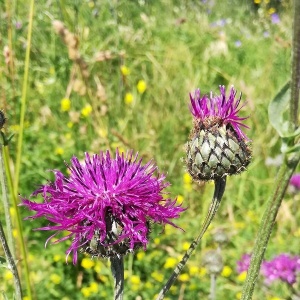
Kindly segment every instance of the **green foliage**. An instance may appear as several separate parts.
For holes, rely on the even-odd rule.
[[[217,299],[236,299],[242,289],[242,282],[235,270],[236,262],[243,253],[251,251],[264,205],[272,190],[277,167],[266,165],[265,160],[280,153],[280,140],[268,121],[268,106],[272,96],[290,78],[291,34],[291,9],[288,0],[277,7],[281,22],[273,25],[268,11],[271,6],[253,4],[248,1],[191,1],[73,1],[60,1],[36,2],[31,50],[27,109],[25,118],[24,139],[19,193],[27,198],[37,186],[53,179],[53,174],[47,170],[58,169],[66,173],[64,159],[68,163],[73,154],[82,158],[85,151],[96,152],[108,149],[137,150],[145,161],[153,158],[172,184],[169,191],[173,198],[178,197],[188,209],[176,224],[185,230],[153,228],[149,247],[145,253],[141,250],[125,259],[126,278],[125,287],[125,299],[153,299],[173,270],[165,264],[169,256],[178,261],[182,256],[188,243],[197,235],[208,208],[213,191],[213,185],[192,183],[188,180],[182,158],[185,154],[184,146],[192,126],[192,119],[188,109],[189,93],[199,87],[203,93],[217,92],[219,84],[232,85],[244,94],[242,98],[247,102],[241,113],[251,117],[246,121],[250,128],[246,133],[253,141],[253,161],[247,172],[228,178],[223,203],[212,225],[206,234],[199,250],[193,257],[168,295],[168,299],[208,299],[210,279],[201,265],[201,258],[207,250],[217,247],[211,237],[214,231],[221,227],[229,236],[230,242],[221,250],[227,271],[217,278]],[[86,264],[87,257],[80,255],[78,265],[66,264],[64,254],[69,242],[43,246],[51,233],[32,229],[49,224],[44,220],[22,222],[29,255],[30,273],[36,299],[112,299],[112,281],[108,262],[94,259],[91,265]],[[28,3],[24,1],[13,2],[10,15],[4,12],[9,8],[0,0],[0,16],[5,22],[0,23],[1,49],[10,43],[8,31],[12,32],[12,64],[0,58],[1,106],[8,119],[4,127],[8,134],[14,133],[9,150],[13,167],[16,156],[16,143],[19,127],[21,87],[23,74],[28,18]],[[298,254],[299,224],[299,194],[288,194],[278,217],[277,227],[267,252],[267,259],[282,252]],[[261,282],[254,299],[288,298],[288,292],[284,284],[267,287]],[[55,31],[52,22],[59,19],[78,42],[73,48]],[[1,270],[0,275],[4,274],[5,281],[1,280],[0,287],[8,295],[12,294],[13,284],[9,274]],[[271,103],[269,117],[276,122],[278,116]],[[78,54],[87,67],[72,58],[72,49]],[[62,109],[63,98],[70,99],[71,109]],[[136,88],[140,79],[146,83],[146,91]],[[21,214],[24,218],[31,213],[20,207]],[[121,73],[122,65],[129,70],[130,74]]]

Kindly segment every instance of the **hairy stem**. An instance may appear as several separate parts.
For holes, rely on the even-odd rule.
[[[119,257],[113,257],[110,259],[111,263],[111,268],[112,274],[114,278],[114,300],[121,300],[123,299],[124,283],[124,266],[123,257],[121,256]]]
[[[212,201],[207,215],[202,226],[199,234],[195,240],[192,243],[182,259],[176,267],[166,284],[160,292],[156,300],[162,300],[167,292],[173,284],[191,256],[191,255],[199,244],[204,234],[209,226],[215,215],[217,211],[223,195],[226,185],[226,177],[215,180],[215,189]]]
[[[294,171],[300,158],[299,153],[295,158],[291,160],[289,164],[283,164],[279,170],[275,185],[276,187],[272,195],[268,201],[266,210],[265,210],[260,226],[251,258],[251,261],[246,280],[243,290],[241,300],[248,300],[252,299],[252,297],[257,279],[259,274],[260,266],[262,262],[264,255],[275,221],[276,217],[289,182],[290,178]]]
[[[216,278],[217,280],[216,274],[211,274],[210,277],[211,277],[210,281],[211,279],[210,294],[210,298],[208,299],[212,300],[215,300],[216,298]]]
[[[290,179],[298,164],[300,159],[300,155],[299,151],[286,156],[286,161],[279,170],[275,184],[275,189],[268,201],[266,209],[264,213],[256,240],[251,259],[251,261],[246,280],[243,289],[241,300],[250,300],[252,297],[262,261],[273,229],[276,217]],[[298,115],[300,79],[300,42],[299,38],[300,30],[300,1],[294,1],[294,18],[293,53],[292,68],[291,91],[289,121],[296,129],[298,125]]]
[[[18,272],[16,265],[9,248],[6,240],[5,235],[1,222],[0,223],[0,240],[3,247],[3,248],[10,271],[12,272],[14,280],[15,292],[15,297],[14,299],[18,300],[22,300],[22,293],[21,284]]]
[[[300,34],[300,1],[294,1],[294,11],[293,34],[293,46],[292,69],[291,88],[290,111],[290,120],[296,128],[298,125],[299,119],[298,121],[299,115],[298,116],[299,106],[299,100],[300,78],[300,38],[299,40]]]

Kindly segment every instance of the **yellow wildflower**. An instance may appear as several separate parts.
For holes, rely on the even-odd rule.
[[[130,74],[130,69],[124,65],[123,64],[120,68],[121,72],[123,76],[126,76]]]
[[[81,264],[81,266],[85,269],[91,269],[93,266],[94,268],[95,262],[89,258],[83,258]]]
[[[58,155],[63,155],[64,153],[64,149],[60,147],[57,147],[55,150],[55,154]]]
[[[92,282],[89,287],[90,291],[94,293],[97,293],[99,289],[99,285],[95,282]]]
[[[204,277],[207,273],[207,269],[205,267],[201,267],[199,270],[199,275],[200,277]]]
[[[132,93],[126,93],[124,99],[125,104],[129,105],[133,103],[134,98]]]
[[[248,271],[244,271],[238,275],[237,278],[238,281],[243,282],[246,280],[247,272]]]
[[[159,282],[163,282],[164,276],[163,274],[157,271],[155,271],[151,273],[151,277],[157,281]]]
[[[236,299],[239,299],[237,300],[241,299],[242,294],[243,293],[240,292],[236,293]]]
[[[183,175],[183,180],[184,184],[191,184],[192,182],[192,178],[189,173],[185,172]]]
[[[15,208],[11,207],[10,208],[10,213],[11,217],[12,217],[16,216],[16,212]]]
[[[83,287],[81,290],[81,292],[85,298],[89,298],[92,293],[90,289],[87,287]]]
[[[60,276],[57,274],[51,274],[50,276],[50,280],[55,284],[59,284],[61,281],[61,276]]]
[[[195,266],[190,266],[189,268],[189,272],[191,276],[192,276],[196,275],[199,271],[199,267]]]
[[[225,277],[229,277],[232,273],[232,269],[228,266],[224,266],[224,267],[221,273],[221,276]]]
[[[109,281],[108,277],[104,275],[101,274],[97,277],[104,283],[105,283]]]
[[[85,105],[81,110],[81,115],[85,117],[87,117],[91,114],[92,110],[92,106],[89,104]]]
[[[31,299],[27,296],[26,296],[21,299],[23,300],[29,300]]]
[[[141,252],[138,252],[136,256],[137,256],[137,260],[139,260],[139,261],[143,259],[145,255],[145,252],[143,251],[139,251]]]
[[[166,269],[170,268],[173,269],[177,264],[177,259],[173,257],[168,257],[166,260],[165,265],[164,263],[164,268]]]
[[[140,94],[143,94],[147,88],[147,85],[145,81],[143,80],[139,80],[137,84],[137,89]]]
[[[178,278],[180,281],[185,282],[186,282],[190,280],[190,276],[186,273],[183,273],[179,275]]]
[[[5,270],[4,274],[4,278],[5,280],[9,280],[13,279],[13,275],[11,271],[9,270]]]
[[[261,2],[261,0],[254,0],[255,5],[256,4],[260,4]]]
[[[184,197],[182,195],[178,195],[177,197],[177,201],[178,203],[182,203],[184,201]]]
[[[61,261],[63,258],[60,254],[56,254],[56,256],[55,254],[53,258],[54,262],[56,262]]]
[[[12,234],[13,232],[13,237],[15,237],[15,239],[18,235],[18,230],[17,229],[13,229]]]
[[[182,249],[183,251],[187,251],[189,249],[190,245],[190,243],[188,242],[184,242],[182,245]]]
[[[135,285],[139,285],[141,282],[140,277],[136,275],[132,275],[130,278],[130,280],[131,284]]]
[[[157,246],[160,242],[160,238],[154,238],[154,242]]]
[[[74,123],[70,121],[67,123],[67,127],[71,129],[73,127]]]
[[[66,112],[70,110],[71,106],[71,102],[69,98],[63,98],[61,101],[61,111]]]
[[[272,7],[268,10],[268,14],[271,15],[276,12],[276,9]]]

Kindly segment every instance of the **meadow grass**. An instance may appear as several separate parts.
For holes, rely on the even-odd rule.
[[[64,160],[68,163],[73,154],[82,159],[85,151],[95,153],[108,149],[137,150],[146,162],[152,157],[173,186],[168,189],[173,198],[178,197],[188,209],[176,223],[185,231],[167,227],[163,233],[157,228],[153,228],[150,245],[145,253],[141,251],[125,258],[125,299],[153,299],[171,273],[168,257],[178,260],[182,257],[188,243],[195,237],[205,216],[213,191],[213,185],[192,183],[186,175],[186,170],[182,159],[185,155],[184,148],[193,122],[188,107],[189,92],[199,87],[205,93],[218,92],[218,85],[234,85],[247,103],[241,112],[245,116],[250,116],[246,124],[251,128],[245,132],[252,139],[253,162],[243,174],[228,178],[223,202],[216,218],[202,241],[201,250],[196,253],[168,295],[168,299],[208,299],[210,279],[200,261],[204,253],[216,247],[211,235],[220,227],[228,234],[229,242],[222,250],[225,269],[217,280],[217,299],[239,299],[243,281],[235,271],[236,263],[243,253],[251,252],[264,205],[273,188],[277,167],[265,165],[266,159],[280,154],[280,141],[268,121],[268,103],[290,76],[291,44],[292,29],[290,1],[255,4],[250,1],[163,1],[49,1],[45,3],[35,3],[26,108],[24,125],[20,128],[22,90],[28,27],[28,3],[24,1],[0,1],[0,39],[1,49],[10,46],[8,61],[3,55],[0,61],[1,85],[1,107],[8,118],[5,130],[16,134],[9,148],[10,163],[13,176],[16,165],[19,134],[23,128],[22,150],[18,194],[27,198],[37,186],[53,179],[52,168],[66,172]],[[35,228],[46,225],[47,221],[38,220],[34,222],[23,222],[23,231],[28,252],[29,273],[33,289],[33,299],[111,299],[113,294],[110,270],[105,260],[92,260],[80,254],[78,265],[66,264],[64,253],[69,242],[43,247],[50,232],[32,231]],[[299,254],[299,214],[296,208],[299,204],[299,194],[286,194],[266,255],[267,259],[282,252]],[[289,292],[284,283],[267,286],[260,281],[253,299],[286,299]],[[5,280],[0,282],[0,289],[11,295],[13,287],[9,272],[2,268],[0,272]],[[75,39],[63,40],[52,24],[58,19]],[[272,23],[271,10],[275,5],[280,17],[280,23]],[[62,111],[61,102],[65,98],[70,99],[71,107]],[[142,80],[146,83],[145,91],[139,90],[136,85]],[[21,207],[20,212],[23,219],[31,213]],[[123,65],[129,70],[130,74],[120,70]],[[21,256],[20,248],[16,247],[17,258]]]

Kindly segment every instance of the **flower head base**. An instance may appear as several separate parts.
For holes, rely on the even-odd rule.
[[[300,256],[292,256],[288,254],[280,254],[274,258],[270,261],[265,261],[262,265],[262,273],[266,279],[266,283],[269,284],[278,279],[291,285],[296,282],[296,278],[300,271]]]
[[[58,242],[72,238],[72,243],[66,252],[68,256],[73,251],[73,263],[76,264],[78,251],[83,251],[95,256],[105,257],[120,256],[132,251],[142,246],[146,248],[150,231],[150,223],[170,224],[176,227],[171,221],[172,218],[177,218],[184,209],[180,206],[176,206],[176,200],[167,199],[163,198],[163,189],[170,185],[164,181],[166,177],[162,174],[156,177],[154,173],[158,169],[152,161],[142,166],[142,159],[138,160],[138,153],[134,157],[132,151],[125,154],[116,152],[115,159],[111,158],[109,151],[91,157],[86,153],[85,162],[81,164],[75,156],[71,160],[71,166],[68,166],[71,175],[67,178],[59,171],[55,170],[55,181],[41,187],[33,193],[33,197],[40,193],[44,199],[44,203],[36,203],[23,198],[23,205],[36,212],[35,216],[27,217],[33,219],[44,217],[55,225],[38,228],[40,230],[53,230],[58,231],[47,240],[49,240],[58,233],[64,231],[70,231],[69,235],[59,239]]]
[[[242,121],[248,118],[238,116],[241,107],[239,107],[241,96],[236,100],[236,92],[232,86],[230,93],[227,99],[224,85],[220,87],[220,96],[206,96],[200,97],[200,89],[196,89],[194,97],[190,94],[190,102],[191,100],[190,110],[194,118],[194,126],[191,132],[189,140],[187,144],[187,158],[186,162],[190,175],[196,180],[214,180],[229,175],[237,174],[245,170],[251,159],[251,151],[248,146],[248,139],[241,129],[241,127],[247,127]]]

